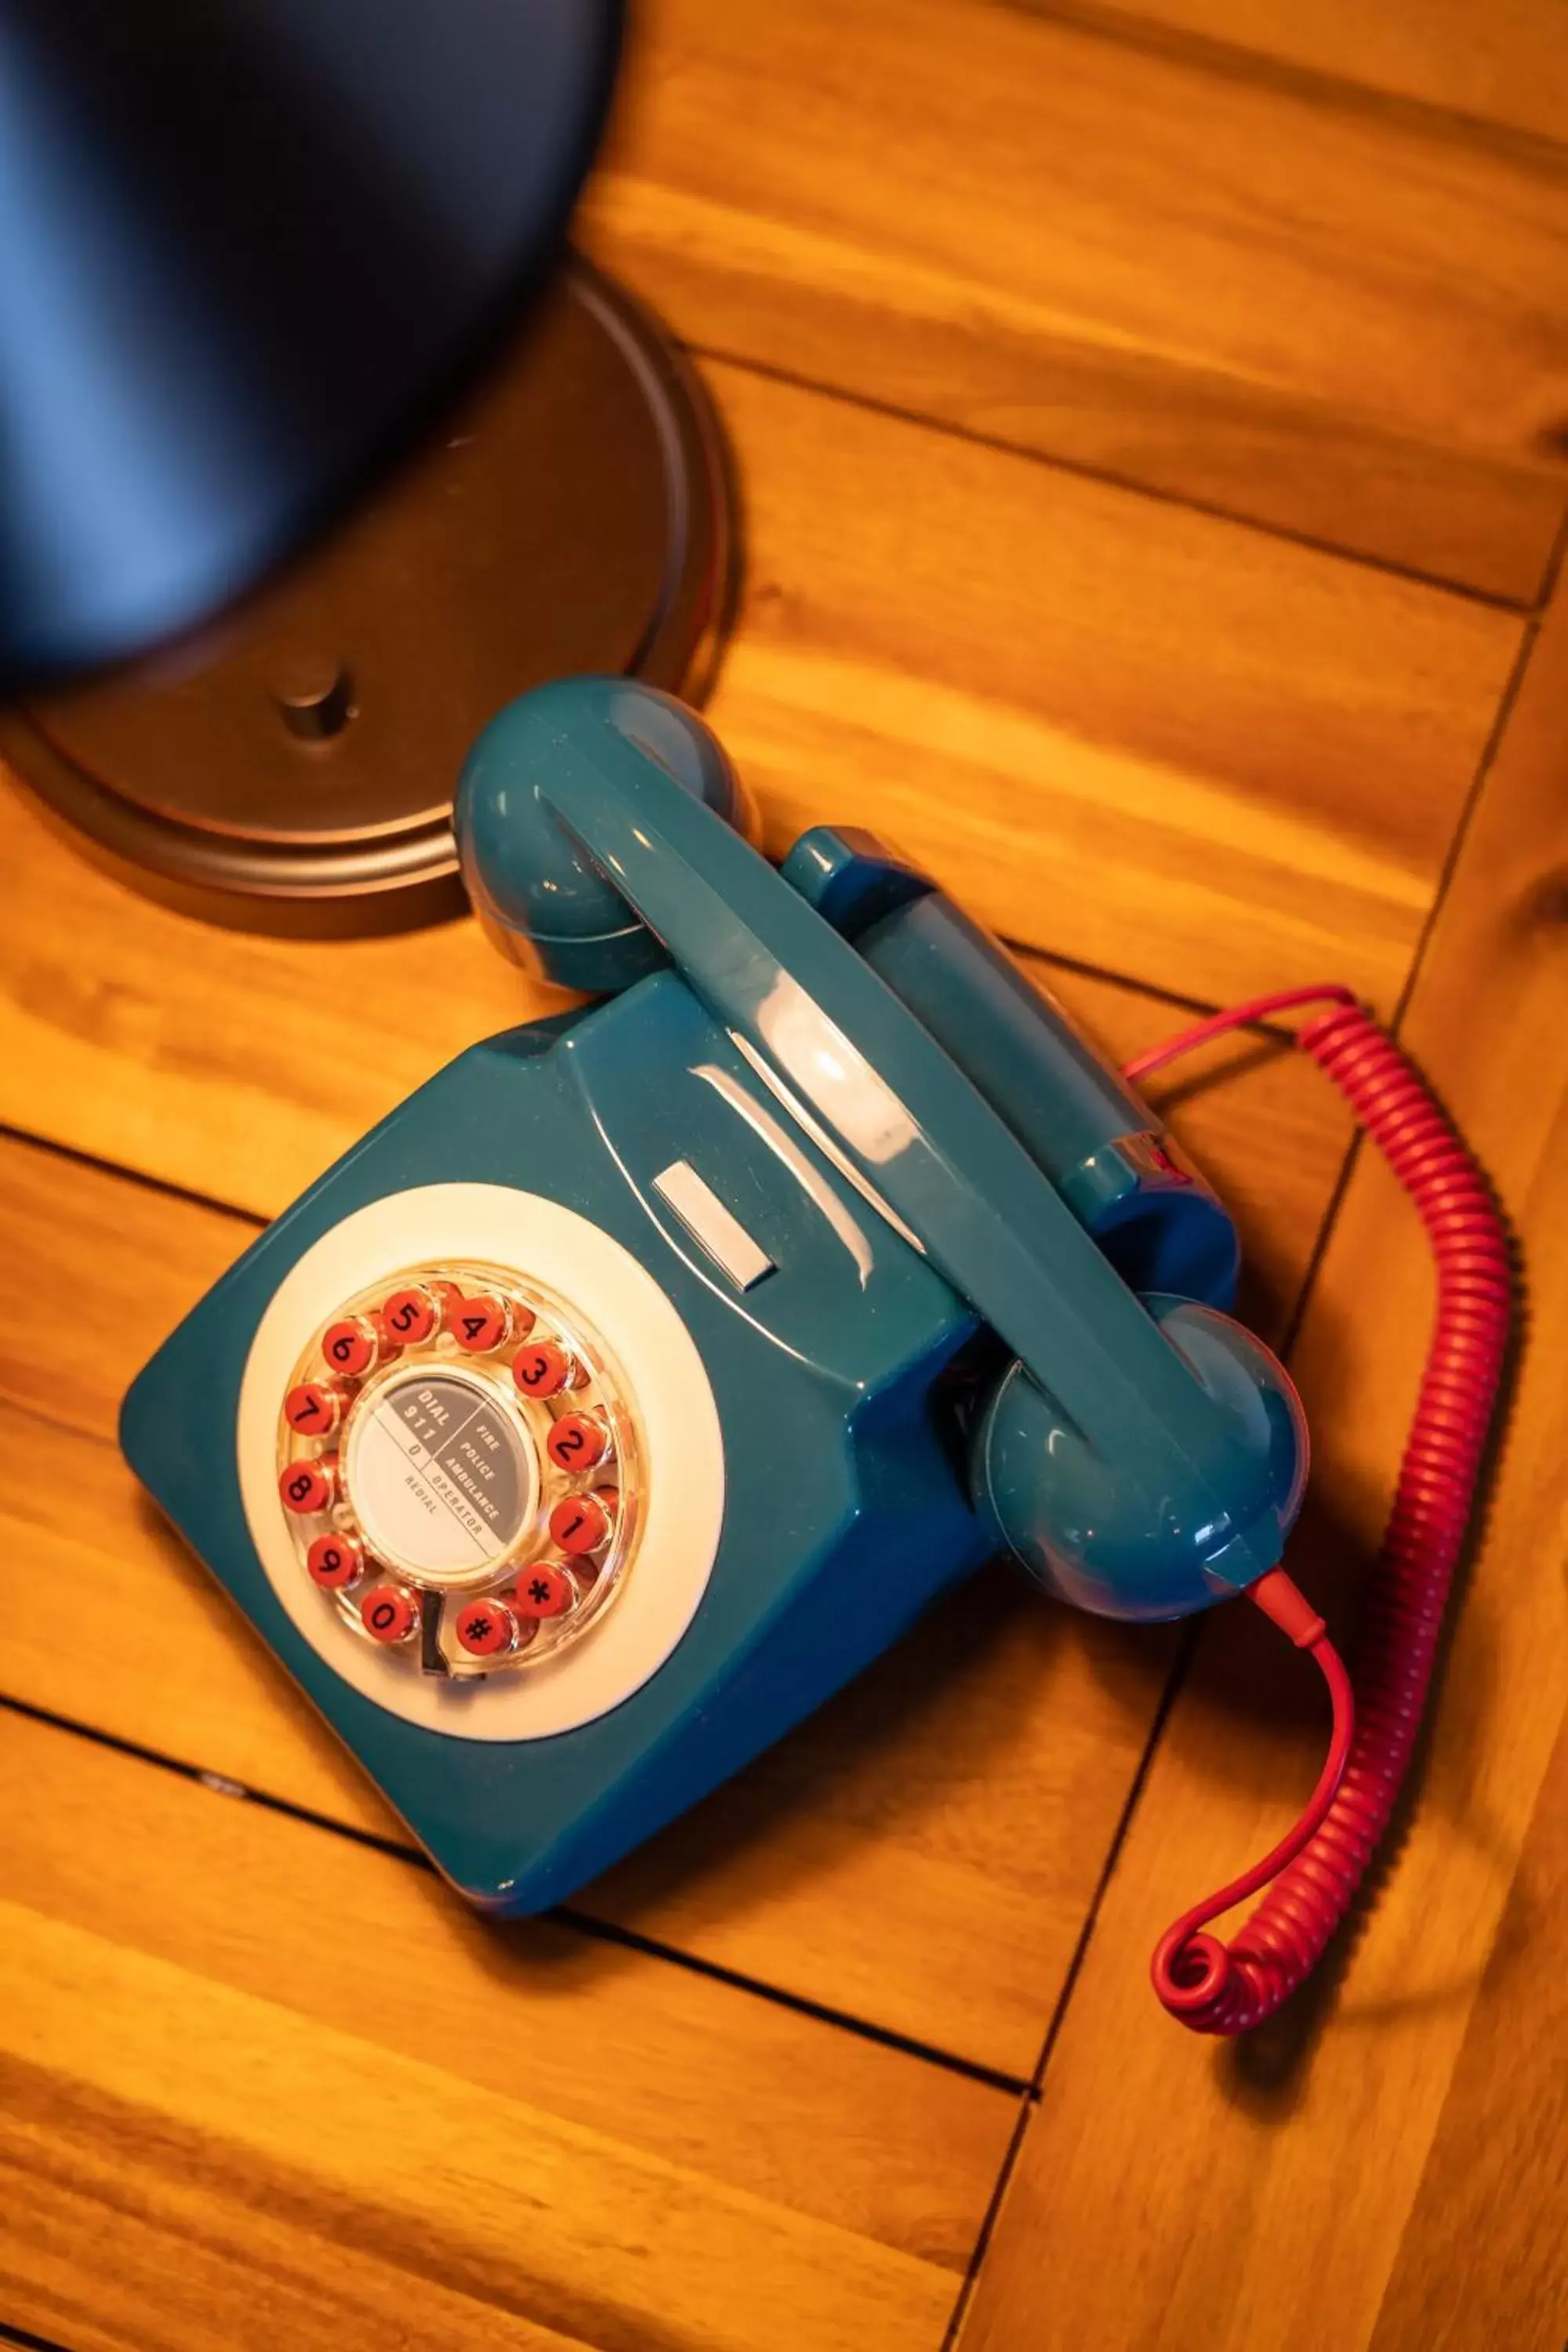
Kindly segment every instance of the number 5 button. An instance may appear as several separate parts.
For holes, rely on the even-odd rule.
[[[412,1286],[391,1293],[381,1309],[382,1322],[395,1342],[401,1346],[420,1345],[428,1339],[437,1328],[440,1310],[430,1292],[421,1286]]]

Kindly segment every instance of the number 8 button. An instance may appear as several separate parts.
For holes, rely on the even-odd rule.
[[[330,1508],[335,1493],[337,1468],[335,1457],[328,1457],[319,1462],[298,1461],[286,1466],[279,1476],[279,1494],[286,1508],[298,1515],[316,1514]]]

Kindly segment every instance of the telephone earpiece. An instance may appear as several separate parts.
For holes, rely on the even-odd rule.
[[[1230,1219],[1136,1095],[925,875],[866,834],[819,826],[803,837],[776,873],[737,831],[746,809],[728,761],[703,723],[670,698],[627,681],[588,678],[539,688],[504,710],[475,745],[458,787],[456,824],[464,873],[478,911],[507,952],[547,979],[595,993],[619,989],[672,964],[812,1138],[973,1309],[1014,1360],[981,1412],[973,1440],[973,1505],[1037,1581],[1091,1611],[1139,1619],[1179,1616],[1247,1586],[1277,1564],[1305,1480],[1305,1427],[1288,1377],[1262,1344],[1228,1318],[1237,1254]]]
[[[481,735],[466,762],[455,818],[464,878],[479,920],[502,953],[550,984],[594,995],[619,992],[665,961],[658,941],[601,866],[565,831],[537,786],[555,767],[563,743],[581,740],[589,709],[595,728],[613,732],[730,825],[750,836],[752,815],[729,760],[712,733],[694,713],[668,694],[623,679],[564,681],[542,687],[510,705]]]
[[[1257,1537],[1289,1527],[1299,1507],[1308,1465],[1308,1432],[1293,1386],[1270,1350],[1234,1319],[1190,1299],[1144,1295],[1140,1301],[1165,1340],[1183,1358],[1228,1429],[1233,1473],[1218,1523],[1204,1516],[1208,1506],[1146,1474],[1135,1440],[1112,1455],[1089,1444],[1019,1362],[1004,1374],[981,1416],[971,1441],[971,1474],[975,1499],[1026,1573],[1043,1590],[1096,1614],[1153,1622],[1187,1614],[1230,1594],[1251,1579],[1246,1570],[1235,1584],[1227,1577],[1227,1554],[1250,1564]]]

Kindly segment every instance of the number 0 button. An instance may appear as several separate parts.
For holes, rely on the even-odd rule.
[[[577,1472],[590,1468],[603,1458],[609,1447],[608,1433],[601,1422],[587,1415],[565,1414],[553,1423],[545,1444],[552,1461],[563,1471]]]
[[[331,1507],[336,1489],[336,1464],[334,1458],[329,1457],[320,1461],[299,1461],[288,1465],[279,1476],[279,1492],[286,1509],[301,1516],[322,1512]]]
[[[407,1638],[414,1629],[417,1615],[414,1601],[406,1592],[393,1585],[380,1585],[365,1595],[361,1606],[362,1620],[367,1631],[376,1641],[388,1645],[399,1643]]]

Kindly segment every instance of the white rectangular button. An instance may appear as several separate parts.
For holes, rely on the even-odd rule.
[[[740,1290],[747,1291],[773,1268],[774,1263],[692,1166],[682,1160],[670,1165],[654,1179],[654,1187]]]

